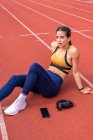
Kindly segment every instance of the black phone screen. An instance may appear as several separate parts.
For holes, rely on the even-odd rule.
[[[47,118],[51,116],[50,115],[47,108],[40,108],[41,113],[43,118]]]

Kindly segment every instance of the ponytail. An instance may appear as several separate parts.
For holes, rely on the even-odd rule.
[[[71,39],[68,43],[70,44],[68,45],[72,45]]]

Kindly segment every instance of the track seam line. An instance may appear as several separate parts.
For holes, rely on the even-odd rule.
[[[19,37],[32,36],[34,35],[32,34],[22,34],[17,36],[19,36]],[[46,35],[51,33],[36,33],[36,35]],[[90,30],[77,30],[83,32],[88,32],[92,30]],[[77,31],[73,31],[71,32],[75,32]]]
[[[78,31],[83,32],[87,32],[92,30],[78,30],[76,31],[71,31],[73,32],[77,32]]]
[[[61,22],[50,17],[35,10],[27,6],[24,6],[24,5],[20,3],[15,1],[16,0],[11,0],[11,1],[20,5],[32,11],[34,11],[34,12],[47,18],[50,19],[50,20],[60,24],[63,25],[67,26],[67,25]],[[73,32],[74,31],[75,31],[79,34],[92,40],[93,40],[93,38],[75,29],[69,26]]]
[[[18,37],[24,37],[33,36],[33,34],[22,34],[18,35]],[[71,31],[75,33],[78,31],[83,32],[90,32],[92,30],[79,30],[75,31]],[[36,33],[36,35],[47,35],[52,33]],[[2,39],[6,37],[0,36],[0,39]]]
[[[27,1],[35,3],[42,6],[47,7],[54,10],[67,14],[78,18],[81,19],[82,19],[89,22],[93,23],[93,20],[88,19],[84,17],[79,16],[69,12],[61,10],[62,9],[58,9],[54,7],[52,7],[48,5],[42,4],[38,2],[36,2],[32,0],[27,0]]]
[[[5,8],[1,3],[0,5],[2,8],[3,9],[8,13],[16,20],[26,29],[32,34],[43,44],[48,48],[50,49],[49,45],[48,45],[40,38],[30,29],[23,23],[15,16],[10,12],[9,11],[9,10]],[[1,106],[0,104],[0,122],[1,120],[0,125],[2,137],[3,140],[8,140],[8,137],[6,128],[3,116]],[[93,87],[93,84],[86,78],[80,73],[81,78],[88,84],[92,87]]]
[[[69,1],[68,3],[76,4],[87,7],[93,7],[88,5],[87,5],[74,2]],[[63,2],[64,2],[65,1],[63,1]],[[62,0],[61,0],[61,1],[62,1]]]
[[[79,1],[91,4],[93,4],[93,1],[89,0],[84,1],[78,0]]]
[[[2,140],[9,140],[8,137],[8,136],[5,123],[4,121],[3,112],[2,114],[1,103],[0,105],[0,126],[2,138]]]
[[[49,49],[51,49],[50,46],[45,43],[40,37],[37,36],[39,35],[37,35],[23,23],[15,16],[7,9],[2,5],[0,3],[0,5],[2,8],[3,9],[9,14],[16,20],[26,29],[32,34],[43,44]],[[8,137],[5,124],[2,112],[1,107],[0,105],[0,121],[1,119],[2,123],[0,123],[1,132],[3,140],[8,140]],[[81,78],[91,87],[93,88],[93,84],[86,78],[80,73]]]
[[[33,34],[42,44],[44,44],[48,49],[51,49],[50,46],[48,45],[37,35],[29,28],[15,16],[7,9],[1,3],[0,5],[5,11],[8,12],[14,19],[17,20],[24,28],[27,29],[30,33]],[[90,83],[88,82],[89,80],[86,78],[80,73],[81,78],[83,78],[84,81],[86,82],[89,86],[93,87],[93,84],[91,82]],[[82,77],[83,76],[83,77]],[[87,79],[87,80],[86,79]],[[90,83],[91,83],[91,84]]]
[[[80,8],[73,7],[73,6],[60,3],[56,2],[52,2],[48,0],[44,0],[44,1],[48,1],[48,2],[56,4],[66,6],[64,7],[68,7],[79,10],[89,13],[93,13],[92,11],[85,10]]]
[[[49,48],[49,46],[40,38],[31,30],[22,22],[15,16],[6,8],[1,4],[0,5],[2,8],[3,9],[8,13],[16,20],[26,29],[32,34],[39,40],[46,46]]]
[[[87,84],[93,88],[93,84],[85,77],[80,73],[79,73],[81,78],[85,81],[86,81]]]
[[[26,36],[33,36],[33,34],[24,34],[20,35],[17,35],[21,37]],[[46,35],[51,33],[36,33],[36,35]]]

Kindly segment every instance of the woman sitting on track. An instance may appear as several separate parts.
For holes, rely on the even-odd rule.
[[[0,90],[0,101],[1,101],[11,93],[14,89],[14,88],[18,86],[23,88],[22,93],[20,93],[19,97],[6,109],[4,111],[5,114],[10,115],[14,115],[18,113],[20,111],[26,108],[26,102],[25,100],[30,91],[37,92],[38,92],[44,97],[49,98],[53,97],[57,95],[60,89],[65,77],[66,77],[72,67],[73,67],[73,74],[78,88],[81,93],[91,93],[91,88],[89,87],[83,87],[81,81],[77,67],[78,66],[79,54],[78,49],[74,46],[72,44],[70,38],[71,40],[71,31],[68,27],[64,26],[60,26],[62,27],[58,27],[56,31],[56,41],[53,41],[51,44],[51,48],[52,54],[51,59],[51,63],[47,71],[40,65],[36,63],[32,64],[30,67],[27,75],[18,75],[12,76],[9,80]]]

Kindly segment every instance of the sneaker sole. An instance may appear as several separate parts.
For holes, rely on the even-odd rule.
[[[4,111],[5,114],[8,115],[12,116],[17,114],[26,108],[26,105],[25,107],[15,113],[11,113],[9,114]]]

